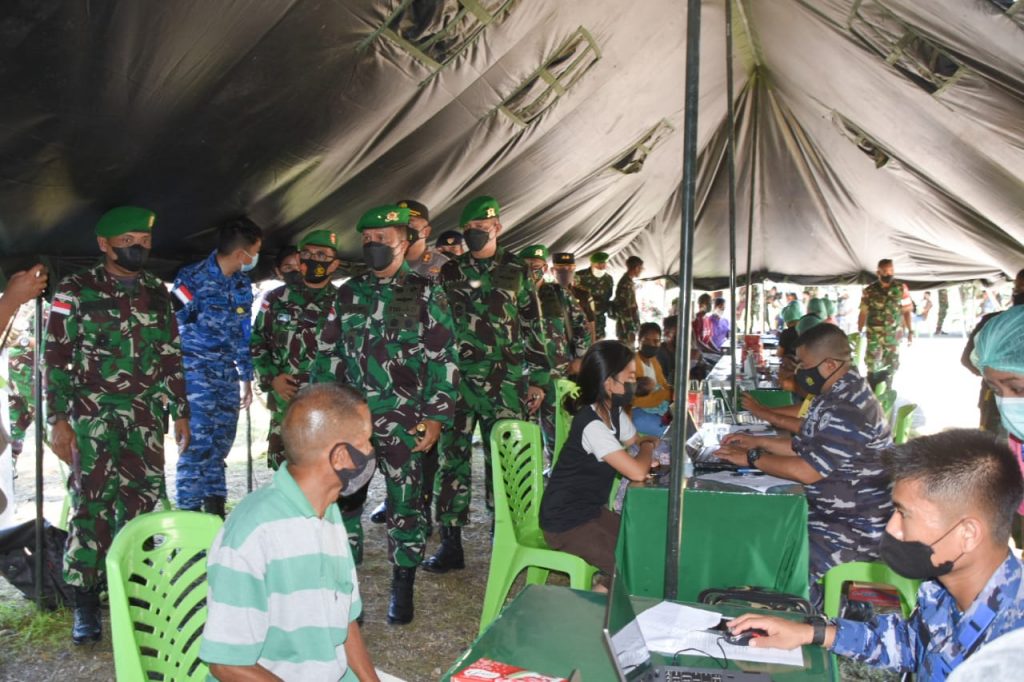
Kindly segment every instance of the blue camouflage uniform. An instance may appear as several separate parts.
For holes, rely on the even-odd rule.
[[[930,682],[946,679],[951,670],[985,644],[1010,631],[1024,627],[1024,589],[1021,560],[1010,553],[1006,560],[997,568],[975,600],[964,613],[960,613],[954,598],[938,580],[925,581],[919,589],[917,607],[907,620],[896,614],[880,614],[866,623],[839,619],[832,651],[839,655],[856,659],[874,667],[915,673],[917,682]]]
[[[853,561],[870,561],[878,558],[878,546],[882,532],[892,511],[889,482],[880,462],[880,453],[892,444],[891,433],[880,404],[865,380],[852,370],[838,380],[829,391],[815,398],[799,432],[792,439],[792,450],[825,478],[805,487],[808,504],[808,528],[810,551],[810,581],[812,601],[820,607],[822,593],[818,580],[830,567]]]
[[[176,312],[180,330],[188,400],[192,408],[190,420],[191,442],[177,462],[177,505],[184,509],[198,509],[206,497],[227,497],[224,461],[234,441],[239,413],[239,381],[253,380],[253,368],[249,349],[253,298],[250,277],[240,272],[225,277],[218,264],[215,250],[206,260],[181,268],[171,291],[182,305]]]

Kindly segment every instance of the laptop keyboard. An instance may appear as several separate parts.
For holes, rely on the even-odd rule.
[[[700,671],[672,670],[664,670],[664,678],[665,682],[722,682],[723,678],[720,673],[709,671]]]

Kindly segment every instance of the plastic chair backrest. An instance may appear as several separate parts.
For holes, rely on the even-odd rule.
[[[574,382],[567,379],[557,379],[555,386],[556,393],[555,430],[555,441],[551,464],[553,468],[560,454],[562,447],[567,439],[572,422],[572,416],[563,406],[565,396],[577,397],[579,393],[579,386]]]
[[[788,391],[782,390],[753,389],[745,391],[762,405],[769,408],[776,407],[784,407],[793,405],[796,401],[794,394]]]
[[[127,523],[116,536],[106,557],[112,640],[117,680],[205,681],[208,667],[198,658],[206,618],[207,572],[207,553],[223,523],[219,516],[182,510],[144,514]]]
[[[495,522],[495,543],[501,542],[500,533],[504,534],[504,528],[510,526],[517,540],[539,532],[539,511],[544,488],[543,477],[543,452],[540,427],[536,424],[517,420],[499,420],[491,431],[491,446],[494,480]]]
[[[859,367],[863,364],[866,347],[866,338],[861,332],[854,332],[847,335],[852,355],[852,360],[855,366]]]
[[[831,618],[838,618],[843,584],[852,581],[889,585],[897,589],[904,617],[907,617],[916,605],[918,589],[921,581],[906,578],[896,573],[883,562],[852,562],[832,567],[821,579],[823,586],[823,610],[825,615]]]
[[[885,381],[880,381],[874,388],[874,394],[880,401],[888,390],[888,383]]]
[[[893,411],[898,394],[895,390],[889,389],[881,396],[879,398],[883,412],[890,425],[894,425]]]
[[[917,408],[917,404],[909,403],[899,407],[896,412],[892,433],[894,444],[901,445],[905,443],[909,440],[912,414]]]

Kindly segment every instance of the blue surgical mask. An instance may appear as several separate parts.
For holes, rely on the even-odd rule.
[[[247,273],[253,270],[257,266],[259,258],[259,254],[258,252],[254,255],[252,255],[247,252],[244,253],[252,259],[251,263],[241,265],[241,271]]]
[[[1024,440],[1024,397],[1009,397],[995,396],[996,405],[1001,415],[1002,426],[1019,439]]]

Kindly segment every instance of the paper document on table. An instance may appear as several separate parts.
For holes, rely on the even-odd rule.
[[[697,650],[686,653],[697,655],[699,651],[715,657],[720,657],[723,652],[728,660],[737,660],[785,665],[805,668],[802,647],[791,650],[763,647],[739,646],[727,643],[719,633],[696,631],[676,632],[676,637],[671,640],[660,640],[657,647],[648,640],[648,647],[661,653],[671,655],[686,649]],[[718,647],[721,643],[722,652]]]
[[[691,631],[700,631],[717,626],[724,616],[716,612],[691,607],[666,601],[662,602],[640,614],[637,619],[648,647],[653,650],[662,651],[664,646],[669,646],[668,642],[675,641],[683,633]]]
[[[794,485],[794,481],[763,474],[745,474],[729,471],[720,471],[696,476],[697,480],[713,481],[747,488],[761,492],[766,492],[773,487],[788,485]]]

